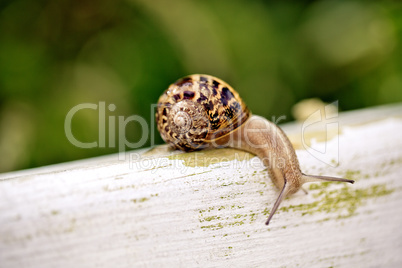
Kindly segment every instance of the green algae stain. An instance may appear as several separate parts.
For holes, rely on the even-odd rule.
[[[216,224],[209,225],[203,226],[201,226],[201,229],[210,229],[215,230],[220,229],[224,227],[222,224],[223,223],[218,223]]]
[[[224,148],[222,149],[215,149],[199,151],[172,155],[167,158],[170,160],[183,160],[183,164],[188,167],[207,167],[211,165],[223,162],[227,162],[235,160],[242,161],[247,160],[247,161],[254,157],[254,155],[247,152],[230,148]]]
[[[103,186],[103,190],[107,192],[111,192],[123,190],[130,189],[135,189],[136,187],[136,185],[128,185],[120,186],[112,188],[112,187],[108,185],[104,185],[106,186]]]
[[[51,213],[51,215],[57,215],[61,213],[57,210],[52,210]]]
[[[221,210],[230,210],[245,209],[241,206],[231,205],[233,206],[224,206],[210,207],[205,209],[199,210],[199,222],[202,224],[200,228],[206,230],[216,230],[221,229],[225,227],[230,227],[239,226],[245,224],[245,220],[248,216],[248,214],[236,214],[231,216],[220,213]],[[206,215],[208,213],[212,214]],[[252,218],[255,216],[253,214]]]
[[[310,184],[308,189],[311,190],[320,190],[328,188],[332,183],[333,185],[333,182],[319,182],[321,183],[311,184]]]
[[[142,203],[148,201],[152,198],[154,197],[158,197],[160,195],[157,193],[153,194],[152,194],[147,197],[133,198],[135,199],[129,199],[129,201],[136,204],[137,203]],[[123,202],[127,202],[127,200],[122,200]]]
[[[222,217],[216,216],[211,216],[209,217],[205,217],[204,220],[200,220],[203,221],[208,221],[209,222],[214,220],[218,220]]]
[[[344,175],[344,178],[347,179],[352,180],[356,180],[360,178],[361,176],[361,171],[359,170],[347,170]]]
[[[312,192],[313,197],[319,200],[312,203],[285,207],[280,208],[279,211],[287,212],[291,210],[294,211],[301,211],[302,215],[313,214],[318,212],[331,213],[339,212],[338,219],[346,218],[355,215],[358,207],[366,205],[366,204],[369,199],[376,198],[391,194],[395,190],[387,188],[386,184],[378,184],[362,189],[356,189],[345,184],[342,188],[334,190],[328,190],[334,182],[321,182],[323,183],[312,184],[308,187]],[[341,174],[342,178],[358,181],[361,179],[366,179],[370,177],[368,174],[364,174],[359,170],[348,170]],[[330,220],[330,218],[326,218],[322,221]]]
[[[336,218],[340,219],[349,217],[355,215],[358,207],[365,205],[369,199],[376,198],[391,194],[395,190],[391,189],[388,189],[385,184],[378,184],[362,189],[354,189],[348,186],[344,186],[340,189],[330,191],[326,189],[328,186],[322,183],[321,187],[318,185],[310,188],[310,190],[315,190],[313,197],[320,200],[307,204],[293,205],[279,208],[279,211],[285,212],[294,211],[300,211],[303,216],[318,213],[335,213],[337,212],[342,213]],[[263,214],[269,214],[268,209]],[[329,220],[327,217],[324,221]]]
[[[244,221],[236,221],[231,223],[227,224],[230,226],[239,226],[244,224]]]
[[[134,203],[141,203],[149,200],[151,198],[143,197],[142,198],[134,199],[129,200]]]

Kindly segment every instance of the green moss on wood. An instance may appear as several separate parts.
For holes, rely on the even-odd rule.
[[[136,203],[141,203],[149,200],[151,198],[143,197],[142,198],[132,199],[130,199],[131,202]]]
[[[378,184],[362,189],[355,189],[352,187],[346,185],[339,189],[329,191],[325,189],[329,186],[324,181],[323,185],[318,184],[314,187],[310,187],[310,190],[318,191],[313,193],[313,197],[320,200],[307,204],[294,205],[282,207],[278,210],[283,212],[296,211],[300,211],[304,215],[309,215],[317,213],[342,213],[337,218],[339,219],[349,217],[355,215],[358,207],[366,204],[368,199],[376,198],[391,194],[395,189],[388,189],[385,184]],[[268,215],[270,211],[266,210],[264,214]]]

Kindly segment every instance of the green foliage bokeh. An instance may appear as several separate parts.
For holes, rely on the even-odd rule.
[[[184,75],[195,73],[205,73],[217,76],[230,83],[239,93],[254,113],[267,117],[286,115],[287,120],[292,120],[290,112],[292,105],[303,99],[316,97],[328,102],[338,100],[341,111],[402,101],[402,4],[397,1],[248,1],[236,0],[226,1],[142,0],[94,1],[42,0],[38,1],[16,0],[1,2],[0,10],[0,172],[39,166],[117,152],[118,146],[110,146],[108,131],[104,148],[82,149],[71,144],[65,136],[64,121],[67,114],[74,106],[84,103],[115,105],[115,110],[106,110],[106,118],[116,117],[114,144],[118,143],[118,116],[138,115],[151,123],[153,118],[152,106],[168,85]],[[97,141],[99,128],[98,111],[87,109],[74,116],[72,130],[76,138],[84,142]],[[142,130],[140,124],[127,125],[125,136],[132,142],[141,140]],[[149,138],[143,146],[163,143],[156,132],[154,139]],[[107,132],[111,126],[106,121]],[[149,129],[156,129],[150,124]]]

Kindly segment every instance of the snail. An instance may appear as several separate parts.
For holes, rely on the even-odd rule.
[[[304,183],[318,181],[335,181],[353,183],[355,181],[336,177],[308,175],[301,172],[297,156],[288,137],[277,125],[262,117],[252,114],[237,92],[229,85],[220,79],[209,75],[195,74],[181,78],[174,83],[160,96],[157,107],[156,116],[157,127],[163,140],[175,148],[185,151],[191,151],[209,148],[231,147],[247,151],[258,156],[267,168],[269,176],[277,188],[280,189],[280,193],[265,224],[268,225],[283,199],[287,196],[298,191]]]

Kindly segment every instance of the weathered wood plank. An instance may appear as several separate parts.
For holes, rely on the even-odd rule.
[[[402,232],[400,228],[402,220],[402,182],[400,178],[402,173],[402,105],[348,113],[340,116],[341,132],[339,139],[339,165],[332,167],[320,161],[304,150],[297,151],[304,172],[314,174],[336,175],[356,179],[355,185],[320,183],[308,185],[309,194],[298,193],[286,199],[268,227],[263,224],[278,194],[259,159],[247,153],[231,149],[223,149],[184,154],[166,150],[166,145],[150,151],[145,150],[127,153],[126,161],[118,161],[116,155],[0,175],[0,267],[51,267],[204,266],[304,266],[308,267],[345,266],[401,266]],[[331,139],[327,144],[327,159],[336,159],[338,150]],[[296,143],[301,129],[294,124],[284,127]]]

